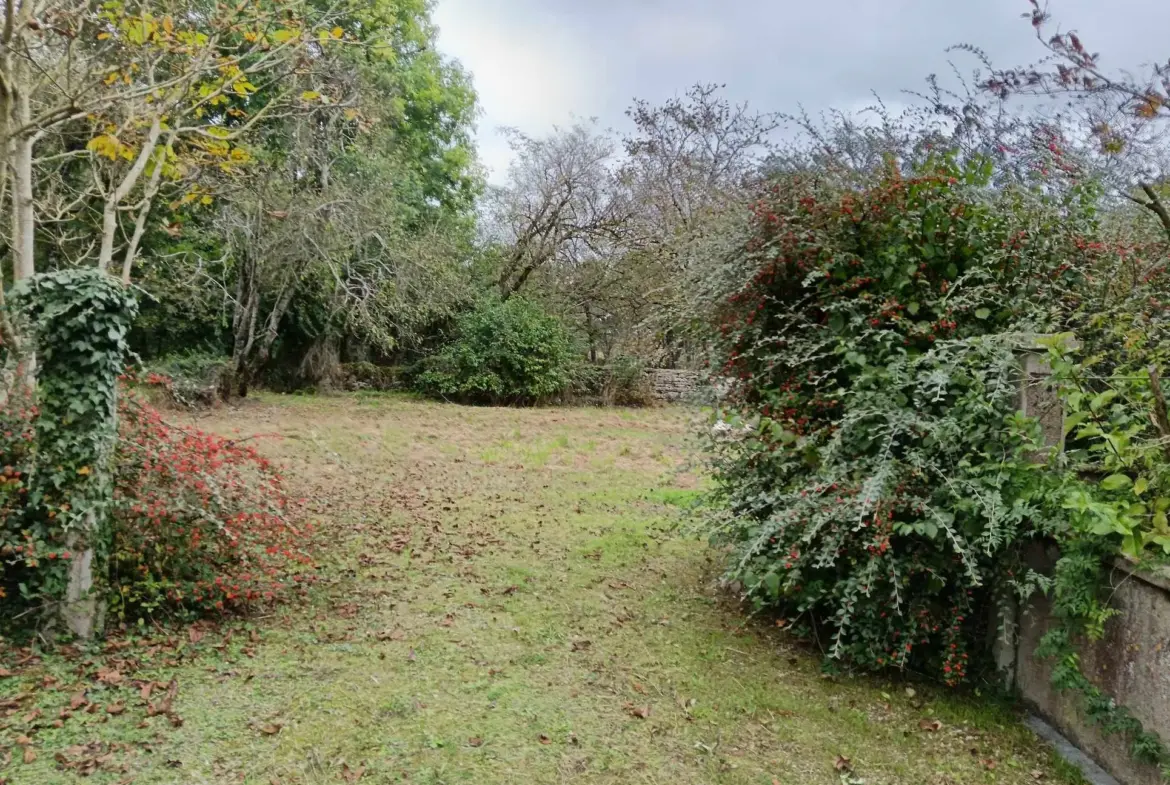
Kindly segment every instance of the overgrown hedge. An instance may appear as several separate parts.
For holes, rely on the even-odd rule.
[[[794,177],[764,194],[754,208],[754,232],[737,263],[750,271],[750,280],[727,301],[718,330],[720,374],[734,380],[722,415],[752,427],[751,439],[714,441],[716,539],[736,549],[729,576],[742,584],[749,599],[805,626],[834,657],[865,668],[904,667],[932,671],[953,684],[968,672],[969,651],[982,641],[992,589],[1000,579],[1029,582],[1014,553],[1021,540],[1052,532],[1063,524],[1023,501],[1037,472],[1027,455],[1036,449],[1034,424],[1015,414],[1018,378],[1012,348],[1019,333],[1053,330],[1082,281],[1082,273],[1065,262],[1076,249],[1076,233],[1093,225],[1088,203],[1075,188],[1062,200],[990,187],[990,165],[938,156],[920,171],[904,174],[894,165],[865,190],[834,190],[814,178]]]

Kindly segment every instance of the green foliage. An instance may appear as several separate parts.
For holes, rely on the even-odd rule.
[[[1039,582],[1014,559],[1015,545],[1030,537],[1060,530],[1059,516],[1027,500],[1048,478],[1029,458],[1037,448],[1035,424],[1016,414],[1019,371],[1013,352],[1023,333],[1059,323],[1057,307],[1081,279],[1064,261],[1073,244],[1072,228],[1091,228],[1092,215],[1077,189],[1061,202],[1040,194],[992,189],[988,162],[935,156],[909,176],[890,164],[882,177],[865,189],[829,189],[812,176],[788,178],[755,204],[755,230],[738,261],[751,279],[727,301],[719,328],[720,372],[732,382],[721,417],[752,430],[746,438],[712,440],[718,514],[714,538],[735,548],[731,574],[754,603],[809,622],[834,656],[864,668],[907,667],[933,670],[951,684],[964,679],[998,577],[1027,593]]]
[[[340,382],[345,390],[359,390],[390,391],[402,389],[405,385],[404,368],[396,366],[381,366],[364,360],[364,362],[342,364],[340,371]]]
[[[646,375],[646,363],[639,358],[627,356],[612,357],[605,365],[581,364],[575,371],[571,389],[573,398],[579,400],[590,401],[608,406],[640,406],[652,404],[654,400],[653,391]]]
[[[210,353],[188,352],[158,358],[147,365],[146,374],[139,380],[150,386],[163,391],[170,402],[183,407],[212,406],[219,400],[227,371],[229,367],[230,358]]]
[[[33,424],[35,441],[20,532],[19,561],[29,573],[21,588],[28,599],[62,600],[66,586],[66,563],[77,552],[93,548],[98,574],[109,554],[111,535],[109,520],[113,486],[110,464],[115,443],[117,386],[127,348],[126,336],[136,310],[136,301],[116,279],[94,268],[37,274],[14,287],[13,298],[34,331],[38,365],[36,417]]]
[[[526,299],[514,297],[505,301],[487,300],[457,319],[452,340],[435,355],[426,359],[414,385],[421,392],[430,396],[470,402],[497,404],[530,404],[549,399],[564,392],[572,381],[576,357],[573,344],[560,322]]]

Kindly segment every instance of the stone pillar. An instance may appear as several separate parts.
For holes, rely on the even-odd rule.
[[[1032,455],[1032,460],[1039,463],[1047,462],[1051,448],[1064,449],[1064,410],[1058,392],[1050,380],[1052,372],[1048,359],[1046,340],[1056,336],[1026,335],[1019,338],[1016,348],[1020,371],[1018,406],[1021,413],[1037,419],[1040,425],[1042,448]],[[1018,653],[1019,605],[1011,587],[1002,586],[995,589],[996,600],[990,632],[994,637],[991,643],[993,659],[1002,677],[1005,689],[1014,688]],[[1070,336],[1063,339],[1065,348],[1074,349],[1078,346]]]

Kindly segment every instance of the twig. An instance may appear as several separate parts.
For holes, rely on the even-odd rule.
[[[1170,458],[1170,416],[1168,416],[1166,400],[1161,386],[1157,367],[1151,363],[1148,369],[1152,391],[1154,398],[1154,417],[1155,423],[1164,441],[1163,450],[1169,460]]]

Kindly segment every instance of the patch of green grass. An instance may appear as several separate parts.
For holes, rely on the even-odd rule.
[[[700,480],[681,471],[686,415],[678,409],[466,409],[380,394],[319,399],[265,396],[236,414],[218,414],[214,428],[298,435],[264,443],[321,514],[323,574],[307,602],[255,622],[259,640],[237,631],[221,651],[225,634],[150,655],[132,677],[178,683],[178,729],[161,717],[148,718],[134,687],[108,688],[128,701],[125,715],[75,718],[32,734],[38,760],[0,770],[12,785],[80,782],[52,759],[55,752],[97,739],[128,744],[115,755],[127,772],[100,770],[85,781],[108,785],[130,775],[136,785],[182,783],[338,784],[360,767],[363,783],[503,785],[514,783],[741,785],[842,782],[833,764],[843,754],[867,783],[1031,783],[1037,770],[1050,782],[1078,781],[1004,707],[924,686],[911,698],[902,684],[822,674],[818,659],[777,633],[754,626],[713,591],[718,564],[703,543],[666,534],[671,521],[696,495]],[[74,689],[76,662],[48,657],[43,665]],[[68,691],[45,698],[46,717],[55,716]],[[0,733],[0,748],[13,745],[15,725]],[[404,531],[411,536],[401,554],[390,547]],[[30,685],[0,683],[0,697]],[[943,723],[937,732],[921,729],[926,718]],[[105,701],[106,687],[94,686],[94,697]]]

